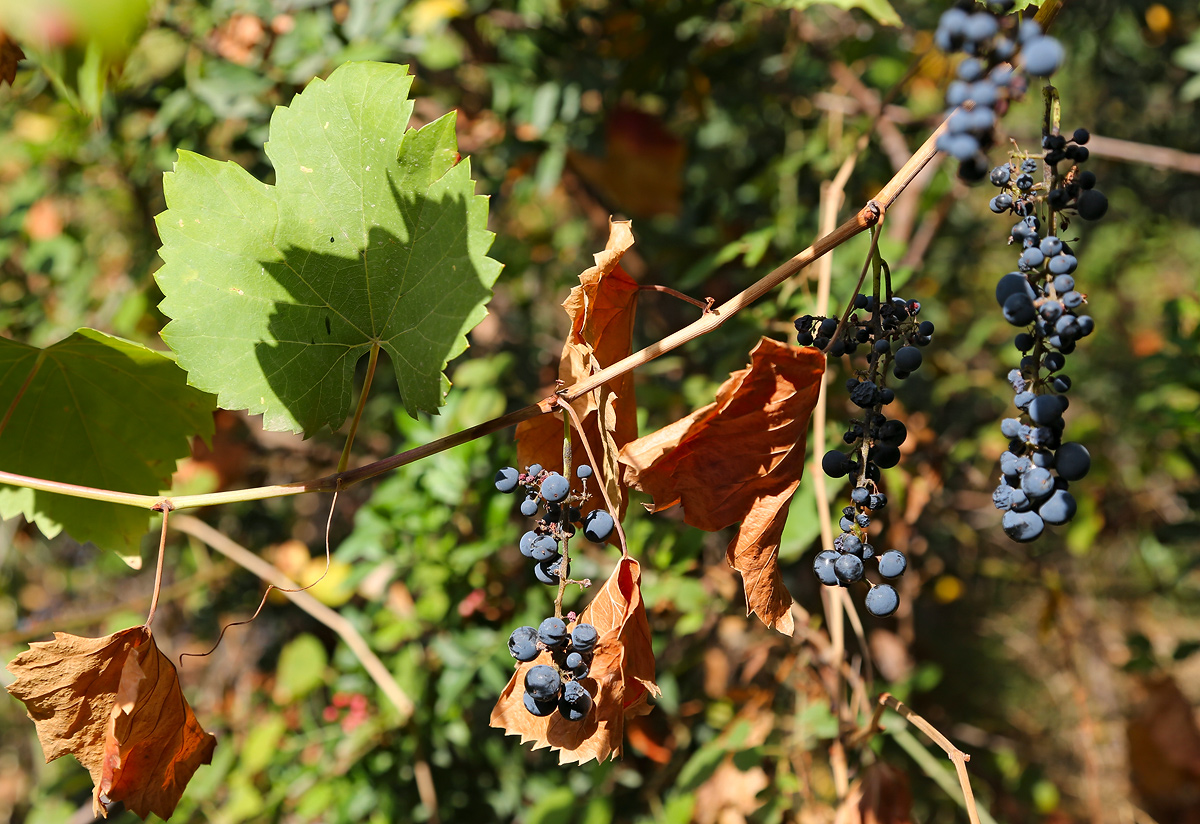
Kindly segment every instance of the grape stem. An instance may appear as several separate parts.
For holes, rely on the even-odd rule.
[[[871,243],[856,285],[832,337],[822,352],[827,354],[835,341],[839,339],[854,309],[855,299],[859,293],[865,280],[866,274],[876,253],[880,233],[880,229],[885,217],[885,209],[874,200],[868,203],[868,208],[873,206],[877,211],[877,218],[875,226],[871,227]]]
[[[597,462],[583,430],[582,424],[575,410],[563,397],[558,397],[558,405],[566,412],[579,435],[594,472],[599,473],[601,469],[601,464]],[[613,519],[615,528],[618,534],[623,558],[628,558],[629,554],[626,537],[621,524],[620,512],[611,499],[604,483],[598,482],[598,486],[609,513]]]
[[[172,507],[169,501],[165,501],[156,509],[162,513],[162,520],[152,597],[144,626],[149,629],[155,615],[161,590],[165,551],[165,547],[168,530],[168,519]]]
[[[559,579],[555,603],[554,617],[562,619],[562,604],[568,579],[568,570],[570,561],[569,550],[569,536],[565,529],[569,516],[571,505],[570,494],[560,508],[559,524],[558,528],[562,542],[562,558],[559,568]],[[572,471],[571,421],[564,415],[563,419],[564,425],[563,452],[563,474],[570,485]]]

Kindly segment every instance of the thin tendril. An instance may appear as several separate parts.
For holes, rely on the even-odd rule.
[[[330,537],[332,520],[340,490],[340,483],[339,488],[335,489],[332,499],[325,532],[325,568],[321,575],[310,584],[296,588],[287,588],[269,584],[264,592],[257,608],[250,618],[240,621],[230,623],[223,626],[217,640],[209,650],[203,653],[181,653],[179,658],[181,668],[185,657],[206,657],[216,651],[220,645],[226,632],[231,628],[248,624],[254,621],[262,611],[270,594],[274,590],[286,593],[294,593],[303,592],[315,586],[325,579],[331,567],[331,560]]]

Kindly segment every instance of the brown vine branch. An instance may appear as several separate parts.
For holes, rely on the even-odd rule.
[[[963,793],[965,805],[971,824],[980,824],[979,814],[966,768],[966,764],[970,759],[970,755],[958,749],[935,727],[889,693],[884,693],[879,698],[879,704],[894,710],[919,729],[944,751],[954,765]],[[872,724],[877,726],[878,719],[877,715]]]
[[[386,666],[375,654],[360,633],[347,619],[306,592],[298,591],[299,586],[276,567],[194,516],[183,515],[176,518],[174,525],[176,529],[194,537],[255,575],[280,589],[296,605],[337,634],[346,644],[363,665],[368,674],[397,709],[403,721],[409,719],[416,708],[413,701],[398,684]]]
[[[822,256],[878,223],[882,211],[867,204],[853,217],[743,291],[691,324],[598,372],[585,381],[568,388],[562,398],[573,401],[605,383],[643,365],[680,346],[710,332]],[[200,495],[182,496],[169,499],[175,510],[287,496],[347,487],[378,476],[397,468],[551,411],[555,405],[554,399],[547,399],[418,447],[355,469],[308,481]],[[53,481],[0,471],[0,483],[149,509],[166,499],[162,496],[140,495]],[[936,154],[936,140],[947,128],[944,121],[872,200],[885,211]]]

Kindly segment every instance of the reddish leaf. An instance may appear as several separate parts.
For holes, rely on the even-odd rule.
[[[733,374],[718,390],[715,402],[674,423],[629,444],[620,453],[627,483],[653,495],[655,512],[681,503],[686,523],[712,532],[742,521],[740,532],[727,549],[728,562],[743,575],[749,612],[756,612],[766,624],[788,635],[792,634],[791,598],[782,584],[777,559],[778,545],[792,497],[802,475],[809,417],[817,401],[825,360],[817,350],[790,346],[763,338],[752,352],[750,366]]]
[[[200,765],[210,763],[217,739],[203,731],[182,694],[175,669],[157,647],[148,627],[139,626],[102,638],[84,638],[57,632],[53,641],[32,643],[30,648],[7,666],[17,679],[7,690],[24,703],[33,721],[47,762],[72,753],[90,773],[94,784],[93,813],[107,817],[109,805],[120,802],[144,819],[152,812],[165,819],[171,816],[189,780]]]
[[[573,288],[563,305],[572,323],[560,360],[559,379],[567,388],[631,354],[633,324],[639,287],[620,266],[621,257],[634,244],[629,221],[612,221],[606,250],[594,256],[596,265],[580,274],[580,285]],[[628,497],[620,481],[618,451],[637,436],[636,405],[632,372],[626,374],[576,400],[572,405],[582,424],[590,447],[600,465],[592,468],[622,514]],[[520,423],[517,428],[518,463],[523,467],[536,463],[555,471],[562,471],[562,441],[564,430],[561,412]],[[572,435],[573,463],[578,464],[588,461],[581,440]],[[598,495],[583,508],[585,512],[604,504]]]
[[[1200,784],[1200,731],[1192,705],[1173,678],[1162,676],[1140,683],[1138,709],[1126,721],[1127,745],[1132,785],[1157,820],[1161,814],[1176,820],[1193,820],[1180,815],[1185,809],[1200,814],[1200,802],[1195,791]]]
[[[0,84],[7,82],[11,86],[15,79],[19,61],[27,58],[19,46],[4,30],[0,28]]]
[[[573,152],[568,155],[569,166],[608,203],[633,216],[674,215],[681,211],[686,144],[668,131],[657,116],[626,107],[618,107],[609,116],[606,126],[606,151],[603,159]]]
[[[907,779],[903,772],[882,762],[877,762],[865,768],[860,779],[854,782],[838,813],[838,820],[851,824],[912,824],[912,798]]]
[[[522,743],[533,741],[535,749],[550,747],[559,752],[560,763],[582,763],[594,758],[601,762],[622,752],[624,719],[649,712],[648,697],[660,693],[654,681],[654,661],[648,624],[640,593],[640,566],[632,558],[624,558],[579,618],[579,623],[591,623],[600,632],[588,676],[581,682],[594,699],[594,706],[587,718],[580,722],[568,721],[556,712],[542,719],[531,715],[523,706],[525,673],[538,663],[552,665],[552,656],[546,650],[534,661],[519,664],[512,678],[501,694],[491,716],[491,726],[504,729],[507,734],[521,736]]]

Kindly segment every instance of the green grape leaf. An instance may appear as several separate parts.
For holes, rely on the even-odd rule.
[[[367,62],[342,64],[326,81],[315,80],[287,107],[274,110],[266,152],[276,171],[276,184],[264,185],[238,166],[183,152],[164,182],[168,209],[157,217],[165,265],[156,276],[165,298],[160,307],[171,320],[162,333],[195,387],[217,394],[220,406],[262,414],[265,428],[314,434],[323,427],[337,430],[350,414],[355,364],[377,344],[390,356],[407,412],[436,412],[450,386],[442,371],[466,346],[466,333],[481,321],[501,264],[485,256],[494,236],[486,230],[487,198],[475,194],[468,160],[458,161],[453,112],[417,130],[404,130],[414,106],[407,96],[412,81],[405,66]]]
[[[194,434],[212,440],[214,398],[186,385],[186,377],[170,356],[91,329],[82,329],[45,350],[0,338],[0,469],[47,480],[153,496],[168,488],[178,460],[191,454],[189,440]],[[149,512],[134,507],[9,486],[0,486],[0,519],[23,515],[50,538],[65,528],[74,539],[116,551],[134,567],[140,564],[139,544],[149,525]]]
[[[858,8],[870,15],[879,23],[883,25],[898,27],[902,26],[902,20],[888,0],[758,0],[766,5],[784,8],[803,10],[815,5],[832,5],[844,10]]]

